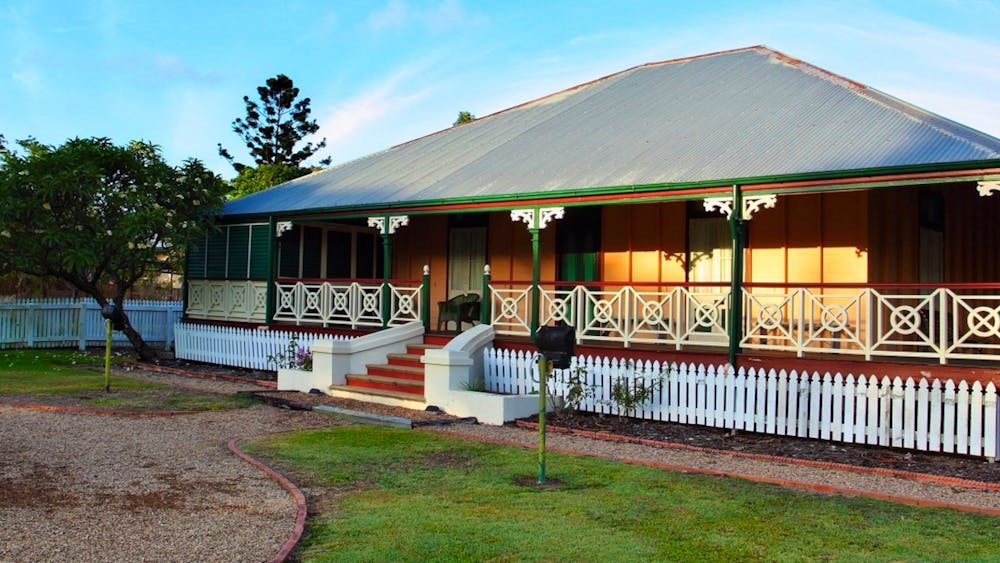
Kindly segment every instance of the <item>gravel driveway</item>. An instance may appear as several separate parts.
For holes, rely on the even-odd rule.
[[[230,438],[334,424],[335,420],[319,413],[289,411],[261,405],[239,410],[167,417],[130,417],[44,412],[0,406],[0,561],[269,561],[292,532],[297,508],[287,492],[260,471],[233,456],[225,445]]]

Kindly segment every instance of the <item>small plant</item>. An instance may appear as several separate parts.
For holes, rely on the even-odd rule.
[[[461,384],[462,389],[466,391],[481,392],[486,392],[487,390],[484,378],[479,377],[477,378],[473,378],[472,380],[463,382]]]
[[[311,352],[307,347],[299,345],[297,340],[294,336],[289,342],[284,351],[268,356],[268,361],[276,365],[277,369],[293,369],[311,371],[313,366],[313,360]]]
[[[634,416],[639,407],[653,399],[655,393],[662,385],[664,378],[662,373],[654,377],[648,378],[642,373],[636,375],[633,381],[626,377],[620,377],[612,381],[610,392],[610,399],[604,402],[610,406],[617,406],[619,410],[619,417]],[[633,371],[631,361],[628,370]]]
[[[557,381],[558,372],[554,370],[550,375],[552,382],[548,387],[550,397],[558,412],[565,410],[579,410],[585,401],[595,395],[595,387],[585,383],[584,377],[587,369],[583,366],[576,366],[571,369],[563,371],[563,385],[566,393],[558,394]],[[561,397],[562,402],[556,400]]]

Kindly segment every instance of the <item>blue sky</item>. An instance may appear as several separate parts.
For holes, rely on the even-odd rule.
[[[286,73],[312,102],[313,115],[329,145],[321,154],[341,163],[450,126],[460,109],[480,116],[642,63],[761,44],[868,85],[1000,138],[1000,0],[824,2],[508,1],[415,0],[246,2],[111,0],[0,0],[0,131],[9,141],[32,136],[47,144],[59,144],[73,136],[107,136],[119,143],[141,138],[159,144],[172,164],[194,156],[228,179],[235,173],[217,154],[216,142],[228,147],[240,161],[250,162],[239,138],[231,130],[232,120],[245,114],[242,98],[274,74]]]

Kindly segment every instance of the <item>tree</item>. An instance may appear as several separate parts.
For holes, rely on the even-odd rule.
[[[184,249],[214,227],[214,217],[229,186],[194,158],[175,168],[164,162],[157,146],[137,140],[119,148],[106,138],[74,138],[58,147],[46,146],[32,139],[18,141],[19,153],[0,143],[0,264],[11,271],[61,279],[95,299],[103,307],[111,300],[120,309],[127,291],[141,279],[164,268],[165,263],[179,264]],[[124,333],[140,357],[150,359],[156,355],[124,315]]]
[[[475,120],[476,116],[467,111],[459,111],[457,118],[453,124],[453,126],[471,122]]]
[[[231,181],[232,188],[227,196],[233,199],[254,193],[310,173],[311,169],[280,164],[262,164],[256,167],[243,167],[239,172],[238,176]]]
[[[302,163],[327,145],[325,138],[315,145],[308,141],[300,149],[295,148],[305,137],[316,133],[319,127],[315,120],[309,120],[311,98],[295,101],[299,94],[299,89],[295,87],[292,80],[283,73],[266,80],[266,85],[257,88],[260,104],[245,96],[243,100],[246,106],[246,118],[237,118],[233,123],[233,131],[242,137],[250,154],[257,165],[271,164],[301,167]],[[235,162],[233,156],[219,143],[219,155],[228,160],[239,173],[246,165]],[[320,161],[323,166],[329,165],[331,161],[329,157]]]

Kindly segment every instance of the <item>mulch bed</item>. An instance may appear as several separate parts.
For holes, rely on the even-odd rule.
[[[264,381],[277,381],[277,372],[233,367],[204,363],[182,359],[168,358],[162,358],[148,363],[158,366],[196,372],[214,376],[221,375],[234,378],[245,379],[249,383],[257,380]]]
[[[724,429],[657,421],[647,421],[610,415],[564,411],[560,413],[549,413],[546,424],[563,427],[728,451],[778,456],[798,459],[836,463],[946,476],[992,483],[1000,483],[1000,465],[980,458],[948,454],[930,453],[811,439],[785,437],[742,431],[731,432]],[[528,419],[537,423],[537,415]]]

